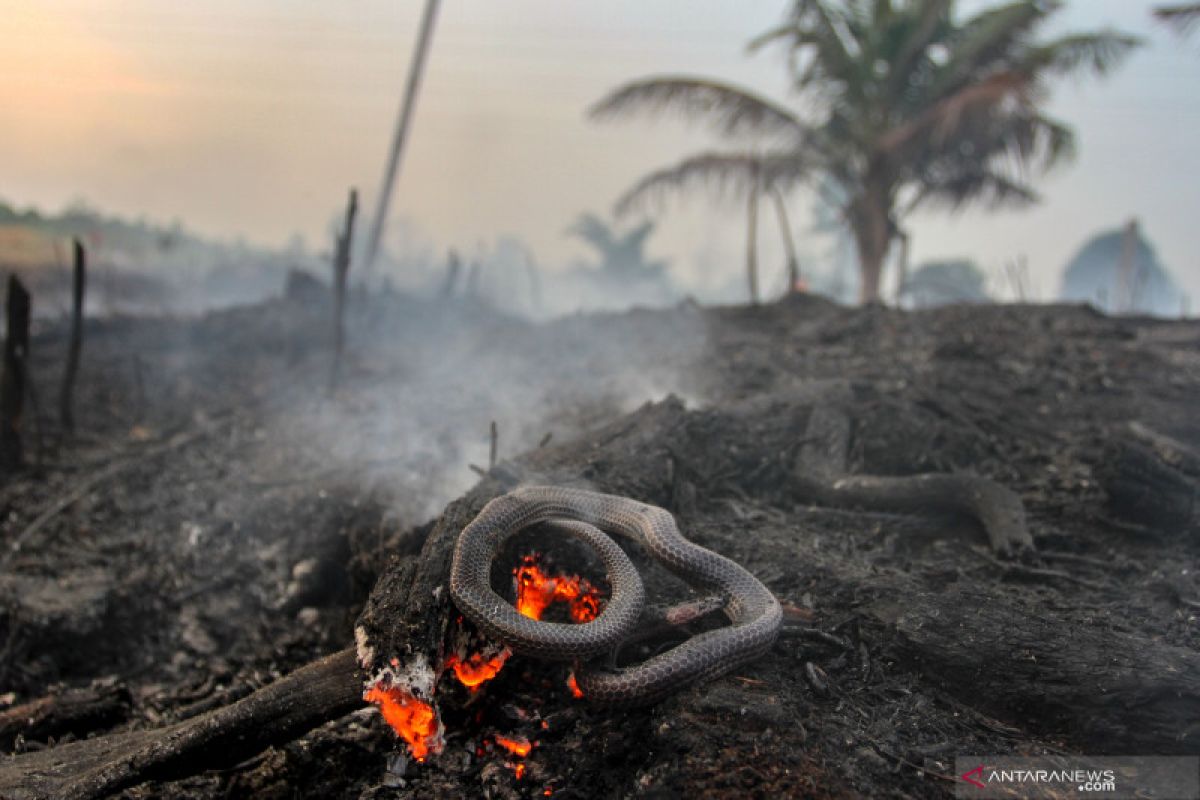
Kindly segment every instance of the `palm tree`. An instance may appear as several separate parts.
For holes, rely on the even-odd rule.
[[[707,120],[719,135],[736,140],[751,135],[771,137],[772,146],[753,158],[753,168],[739,154],[705,153],[653,174],[636,184],[618,205],[627,206],[651,191],[736,182],[752,193],[755,180],[780,192],[806,182],[837,207],[854,238],[860,269],[860,301],[878,300],[883,264],[905,216],[920,207],[941,203],[954,210],[973,200],[995,205],[1032,203],[1038,198],[1028,179],[1072,154],[1074,138],[1070,128],[1042,112],[1049,79],[1085,70],[1105,74],[1139,41],[1114,31],[1072,34],[1043,42],[1036,32],[1062,5],[1048,0],[1014,0],[959,20],[953,0],[795,0],[783,24],[752,42],[751,49],[781,42],[788,50],[799,111],[795,111],[738,87],[708,79],[668,76],[641,80],[620,87],[591,107],[593,117],[603,119],[644,111],[675,112],[690,120]]]
[[[795,291],[800,281],[798,262],[783,192],[801,176],[795,172],[796,160],[789,154],[784,158],[747,153],[704,153],[685,160],[678,165],[647,175],[617,201],[616,210],[617,215],[624,215],[645,202],[671,192],[686,192],[695,187],[713,187],[723,194],[728,193],[746,198],[748,224],[746,260],[750,302],[758,303],[757,236],[759,199],[764,195],[771,200],[775,208],[787,260],[788,291]]]

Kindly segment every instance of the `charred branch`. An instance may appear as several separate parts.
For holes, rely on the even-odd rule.
[[[347,649],[308,665],[229,706],[164,728],[129,732],[66,744],[49,750],[14,757],[0,764],[0,794],[19,800],[66,797],[91,800],[149,780],[168,780],[208,770],[234,765],[277,743],[287,742],[321,724],[362,706],[362,687],[354,662],[354,650]]]
[[[795,472],[795,481],[800,494],[811,502],[830,506],[911,513],[943,512],[965,514],[978,520],[985,530],[994,552],[1012,555],[1033,549],[1033,542],[1026,525],[1024,505],[1014,492],[990,480],[979,476],[950,474],[922,474],[901,476],[844,475],[851,430],[850,418],[838,408],[821,404],[813,409]]]

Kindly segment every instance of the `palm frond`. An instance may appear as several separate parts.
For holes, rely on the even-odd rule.
[[[743,89],[719,82],[699,78],[666,76],[637,81],[620,87],[593,105],[588,112],[593,119],[604,120],[641,113],[658,114],[674,112],[685,119],[706,122],[722,135],[733,137],[749,134],[781,134],[799,139],[807,135],[808,129],[795,115],[778,105]]]
[[[893,55],[889,65],[888,94],[894,97],[903,91],[917,65],[930,47],[936,40],[940,29],[948,23],[954,0],[921,0],[910,13],[902,30],[903,35],[900,46]]]
[[[1171,6],[1163,6],[1154,9],[1154,16],[1161,21],[1171,26],[1181,35],[1188,35],[1195,26],[1200,25],[1200,3],[1188,3]]]
[[[734,194],[741,196],[774,188],[787,189],[795,186],[805,178],[808,166],[798,151],[785,151],[765,154],[710,152],[688,158],[671,167],[656,171],[644,177],[618,199],[615,208],[616,215],[624,215],[648,203],[661,202],[668,195],[681,193],[685,194],[696,188],[713,190],[718,194]]]
[[[989,112],[1012,98],[1020,103],[1026,102],[1025,94],[1030,84],[1029,75],[1022,73],[1007,71],[994,74],[983,80],[967,85],[954,94],[944,98],[918,116],[903,123],[887,133],[879,142],[879,150],[894,157],[900,157],[901,152],[918,140],[923,144],[944,142],[958,134],[965,121]]]
[[[1028,206],[1039,201],[1040,195],[1028,184],[995,170],[982,168],[981,169],[956,171],[943,177],[932,176],[928,178],[917,195],[905,211],[911,211],[919,207],[941,206],[956,212],[970,202],[981,202],[990,209]]]
[[[1085,69],[1101,76],[1106,75],[1119,65],[1130,52],[1144,43],[1140,38],[1120,33],[1114,30],[1108,29],[1096,33],[1069,35],[1029,49],[1028,53],[1021,61],[1021,67],[1032,73],[1047,70],[1063,74]]]
[[[932,101],[950,95],[989,72],[1010,67],[1005,60],[1032,30],[1059,6],[1055,4],[1029,0],[1019,0],[984,10],[961,25],[954,37],[947,42],[949,59],[945,65],[938,69],[926,95]]]

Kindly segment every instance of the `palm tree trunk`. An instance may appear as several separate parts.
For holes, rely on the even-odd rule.
[[[862,194],[851,207],[849,217],[854,234],[860,262],[860,280],[859,303],[864,304],[878,302],[880,298],[880,289],[883,269],[892,234],[889,222],[889,206],[887,200],[887,191],[881,186],[873,182],[868,182]]]
[[[750,192],[748,203],[747,271],[750,300],[750,303],[755,305],[759,303],[757,261],[757,217],[759,193],[756,183]]]
[[[797,293],[800,287],[800,275],[794,240],[788,219],[787,211],[782,194],[778,189],[773,187],[770,191],[777,214],[787,260],[787,267],[788,283],[787,294]]]
[[[900,249],[897,264],[898,275],[896,280],[895,301],[898,308],[901,304],[903,297],[907,290],[910,247],[910,234],[905,230],[900,230],[897,234]]]

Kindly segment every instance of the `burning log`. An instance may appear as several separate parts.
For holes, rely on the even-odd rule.
[[[0,378],[0,469],[10,471],[19,468],[23,462],[23,451],[20,433],[20,425],[27,388],[27,359],[29,347],[29,333],[31,314],[31,299],[22,282],[15,276],[9,276],[6,305],[6,334],[4,346],[3,374]]]
[[[73,392],[81,355],[84,299],[86,280],[86,254],[82,243],[75,238],[74,251],[72,313],[67,357],[60,394],[60,419],[63,429],[68,433],[73,433],[75,429],[73,410]]]

